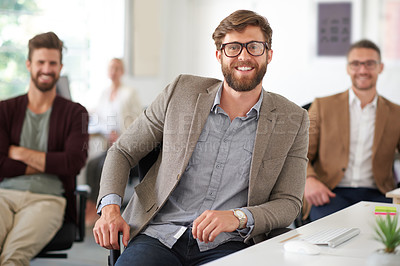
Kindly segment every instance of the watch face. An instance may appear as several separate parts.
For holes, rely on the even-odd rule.
[[[238,229],[243,229],[245,226],[246,216],[244,212],[240,210],[234,210],[234,214],[239,220],[239,225]]]
[[[243,212],[239,210],[236,210],[235,212],[236,216],[240,219],[245,217],[245,216]]]

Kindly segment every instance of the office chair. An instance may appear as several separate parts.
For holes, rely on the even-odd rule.
[[[77,222],[75,222],[70,219],[64,219],[64,223],[60,229],[53,238],[43,249],[35,258],[67,258],[67,253],[54,253],[54,251],[63,251],[67,250],[71,248],[74,242],[83,242],[85,235],[85,214],[86,202],[90,189],[85,185],[81,186],[77,186],[75,192],[76,206],[75,210],[77,214]]]
[[[162,144],[160,144],[143,158],[140,160],[138,164],[139,180],[142,181],[142,180],[148,171],[155,162],[157,159],[161,150],[161,148]],[[108,257],[108,265],[110,266],[114,266],[118,258],[121,254],[121,250],[110,250],[110,253]],[[271,230],[271,231],[267,238],[267,240],[287,232],[291,230],[290,228],[278,228]]]
[[[313,102],[310,102],[301,106],[302,108],[308,111],[312,103]]]
[[[68,76],[60,76],[56,84],[56,90],[57,94],[67,99],[71,100],[71,95]]]

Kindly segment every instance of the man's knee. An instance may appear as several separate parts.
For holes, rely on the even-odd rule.
[[[1,252],[0,261],[0,265],[3,266],[16,266],[14,265],[29,266],[30,264],[30,260],[36,255],[32,254],[28,254],[30,253],[25,250],[21,249],[16,249],[10,250],[6,248]]]
[[[178,257],[171,250],[156,239],[145,235],[139,235],[132,239],[128,246],[118,259],[116,265],[116,266],[145,265],[153,266],[162,265],[176,265],[178,266],[182,264]]]

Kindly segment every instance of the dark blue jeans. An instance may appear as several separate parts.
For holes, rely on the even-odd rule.
[[[390,198],[386,198],[380,191],[376,189],[364,188],[336,188],[332,190],[335,194],[336,192],[336,197],[330,199],[330,203],[320,206],[312,206],[310,213],[310,220],[313,221],[350,206],[361,201],[369,201],[389,203],[393,202]]]
[[[248,245],[242,242],[233,241],[225,243],[211,250],[200,252],[196,240],[193,239],[190,228],[180,238],[171,249],[166,246],[156,239],[143,234],[141,234],[132,239],[125,250],[118,259],[116,263],[117,266],[133,265],[142,266],[159,266],[200,265],[212,261],[248,247]]]

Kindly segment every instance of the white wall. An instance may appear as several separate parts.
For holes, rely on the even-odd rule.
[[[211,36],[220,21],[232,12],[238,9],[251,9],[266,17],[269,21],[274,32],[272,46],[274,53],[273,58],[263,82],[265,89],[281,94],[300,105],[310,102],[316,97],[328,95],[345,90],[351,86],[350,79],[346,73],[346,57],[316,57],[316,29],[317,3],[325,0],[197,0],[146,0],[157,2],[160,9],[162,38],[160,42],[161,56],[160,74],[152,77],[129,77],[128,81],[137,88],[145,105],[149,104],[163,88],[179,74],[185,73],[222,78],[220,66],[215,57],[215,47]],[[353,0],[353,18],[355,23],[353,30],[353,42],[366,37],[381,46],[383,42],[381,33],[382,27],[382,12],[385,1],[377,0]],[[400,61],[388,60],[378,82],[378,92],[393,101],[400,104]],[[342,0],[333,0],[329,2],[339,2]]]

